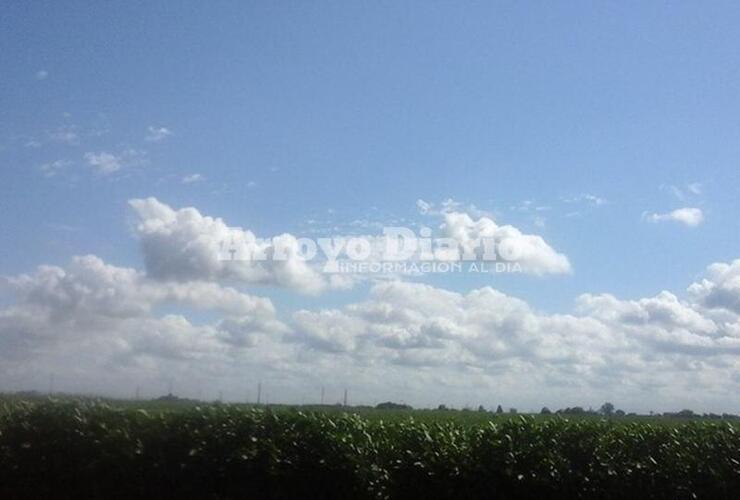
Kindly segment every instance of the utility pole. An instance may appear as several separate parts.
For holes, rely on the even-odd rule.
[[[55,376],[54,373],[51,373],[49,379],[49,396],[53,395],[54,391]]]
[[[257,400],[257,405],[259,405],[261,404],[262,386],[261,382],[258,383]]]
[[[343,403],[344,407],[347,407],[348,405],[348,391],[345,387],[344,394]]]
[[[321,388],[321,397],[320,402],[323,407],[325,400],[325,389],[323,385]]]
[[[135,393],[135,400],[138,401],[140,400],[140,396],[141,388],[139,385],[137,385]]]

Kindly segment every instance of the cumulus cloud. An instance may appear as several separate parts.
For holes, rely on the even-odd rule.
[[[130,200],[130,205],[138,219],[135,230],[140,242],[148,274],[158,279],[186,281],[197,279],[215,281],[225,280],[250,285],[274,285],[309,293],[317,293],[330,286],[331,282],[300,257],[298,240],[295,236],[286,233],[267,240],[258,239],[251,231],[236,227],[230,227],[221,219],[202,215],[197,209],[190,207],[176,210],[153,198]],[[278,252],[286,258],[280,259],[273,258]]]
[[[302,310],[293,314],[295,332],[289,337],[316,352],[349,357],[362,367],[395,366],[408,368],[410,373],[425,369],[443,372],[450,369],[461,376],[480,375],[492,386],[506,385],[524,390],[535,381],[546,385],[548,391],[576,389],[589,393],[623,394],[631,398],[660,388],[660,396],[680,400],[690,393],[695,399],[703,391],[732,393],[738,389],[734,376],[740,369],[740,310],[735,309],[740,303],[740,290],[733,281],[740,263],[710,265],[708,280],[690,287],[690,300],[682,300],[666,290],[655,296],[633,300],[623,300],[608,294],[579,296],[574,314],[542,314],[524,302],[487,286],[462,294],[416,283],[390,282],[375,284],[367,300],[338,309]],[[714,307],[726,308],[731,314],[715,315]],[[711,296],[721,288],[723,295]]]
[[[557,314],[539,312],[526,302],[488,286],[461,293],[419,283],[392,281],[374,283],[366,298],[338,308],[300,309],[283,323],[269,300],[246,294],[237,289],[202,280],[164,281],[134,269],[112,266],[93,256],[82,256],[64,267],[40,266],[34,273],[3,278],[0,289],[10,300],[0,312],[0,372],[9,380],[53,367],[71,378],[74,373],[100,382],[118,380],[164,380],[174,376],[192,386],[194,378],[231,380],[229,388],[242,388],[268,373],[280,381],[285,399],[300,398],[308,386],[340,380],[367,398],[401,396],[416,404],[462,401],[490,393],[520,403],[562,405],[618,398],[644,410],[672,404],[704,404],[722,409],[728,394],[736,394],[740,380],[740,286],[740,261],[710,265],[705,278],[691,285],[686,299],[666,291],[650,297],[627,300],[608,294],[584,294],[577,299],[573,313]],[[208,313],[208,320],[196,320],[200,311]]]
[[[442,220],[439,237],[448,238],[458,243],[461,248],[452,252],[475,254],[479,260],[483,257],[484,249],[481,243],[484,239],[493,242],[493,246],[498,250],[499,258],[520,264],[521,271],[535,275],[568,273],[572,270],[568,257],[556,251],[539,235],[525,234],[514,226],[497,224],[492,215],[472,205],[465,207],[460,203],[449,198],[438,205],[419,199],[416,203],[417,209],[421,215],[439,216]],[[544,227],[544,219],[538,217],[535,221],[536,227]],[[537,209],[550,207],[533,207],[531,202],[525,202],[524,206]],[[504,252],[508,255],[499,255]]]
[[[736,259],[730,263],[716,263],[709,266],[707,270],[707,277],[699,282],[695,283],[689,287],[690,293],[703,305],[708,308],[715,309],[723,309],[732,312],[736,314],[740,314],[740,259]]]
[[[62,349],[79,345],[105,346],[110,355],[161,354],[164,349],[172,356],[190,356],[215,351],[225,353],[231,345],[252,345],[257,336],[283,333],[285,326],[277,320],[274,307],[269,299],[251,296],[235,289],[205,282],[161,283],[134,269],[112,266],[93,255],[74,257],[68,267],[40,266],[35,273],[3,278],[2,289],[13,297],[15,303],[0,311],[0,355],[17,361],[50,349]],[[214,311],[222,318],[213,324],[197,326],[178,314],[157,314],[158,307],[186,307],[189,311]],[[233,324],[242,325],[237,333]],[[251,337],[250,343],[242,341]]]
[[[290,258],[300,245],[293,235],[280,235],[277,240],[262,241],[249,231],[204,215],[194,208],[174,209],[154,198],[131,200],[135,232],[142,248],[145,270],[114,266],[94,256],[75,257],[67,266],[40,266],[32,273],[0,278],[0,379],[5,387],[22,387],[40,373],[58,372],[60,381],[105,390],[139,381],[146,383],[177,379],[196,397],[199,381],[216,381],[242,401],[246,386],[269,377],[281,392],[275,400],[300,402],[309,387],[350,386],[361,402],[393,398],[415,404],[511,402],[523,406],[597,404],[608,398],[642,410],[689,405],[728,411],[727,396],[740,390],[740,260],[710,265],[704,277],[689,286],[686,295],[664,291],[649,297],[625,299],[606,293],[580,295],[572,311],[544,314],[525,301],[488,286],[461,293],[421,283],[394,280],[373,282],[368,293],[341,306],[308,307],[280,315],[270,300],[247,293],[240,287],[264,284],[311,292],[341,286],[296,257],[279,262],[256,261],[235,266],[219,257],[231,249],[269,254],[282,245]],[[443,214],[440,233],[462,244],[482,235],[516,241],[531,272],[568,272],[570,263],[537,236],[451,209]]]
[[[444,213],[444,222],[441,228],[444,235],[458,242],[464,247],[472,245],[483,238],[490,238],[509,260],[519,263],[524,271],[534,274],[567,273],[571,271],[571,266],[567,257],[551,248],[540,235],[523,234],[520,230],[510,225],[498,225],[492,218],[484,217],[475,220],[466,213],[454,212]]]
[[[302,342],[313,349],[348,352],[362,359],[386,360],[391,363],[434,366],[451,365],[483,368],[518,358],[532,364],[546,359],[557,361],[559,352],[564,358],[577,359],[580,353],[565,347],[570,346],[584,351],[583,360],[593,358],[594,354],[584,352],[595,341],[585,337],[599,334],[596,324],[584,324],[576,317],[549,317],[536,314],[525,302],[488,287],[462,294],[422,284],[395,281],[375,284],[368,300],[339,309],[316,311],[301,310],[294,314],[296,329],[294,340]],[[583,332],[582,339],[573,338]]]
[[[246,285],[262,285],[277,286],[307,293],[317,293],[330,289],[351,287],[354,283],[370,278],[362,271],[337,273],[341,264],[362,253],[354,243],[367,245],[368,252],[360,261],[368,265],[383,263],[387,253],[394,247],[392,235],[356,235],[352,237],[333,234],[329,249],[313,243],[316,252],[307,258],[305,240],[288,233],[268,238],[258,238],[252,231],[227,225],[222,219],[205,216],[193,207],[175,209],[153,198],[133,200],[129,202],[137,218],[135,226],[149,276],[164,280],[184,280],[201,279],[240,283]],[[444,221],[434,239],[457,245],[457,251],[451,251],[443,245],[434,249],[434,257],[446,260],[483,259],[486,248],[482,240],[490,240],[499,251],[499,258],[518,264],[517,270],[537,275],[569,272],[571,268],[566,256],[557,252],[538,235],[524,234],[513,226],[497,224],[486,216],[476,220],[465,213],[451,211],[444,214]],[[394,270],[390,275],[419,273],[411,264],[422,262],[423,251],[419,243],[406,262],[411,270]]]
[[[645,219],[650,222],[655,223],[669,221],[681,223],[689,227],[695,227],[703,223],[704,217],[702,210],[698,208],[688,207],[684,207],[665,213],[654,213],[645,215]]]

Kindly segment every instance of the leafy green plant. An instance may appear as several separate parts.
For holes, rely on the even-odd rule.
[[[121,408],[88,401],[13,402],[0,404],[0,499],[212,498],[217,499],[410,499],[647,498],[664,499],[687,498],[732,499],[740,497],[740,431],[727,421],[693,422],[675,427],[642,422],[618,423],[609,420],[518,417],[505,419],[495,418],[466,423],[427,416],[421,421],[405,414],[389,421],[339,413],[274,411],[227,405],[210,405],[172,410]]]

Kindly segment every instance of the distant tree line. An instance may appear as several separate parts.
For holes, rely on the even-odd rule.
[[[633,417],[639,414],[632,412],[628,413],[621,409],[617,409],[611,402],[606,402],[597,409],[580,407],[582,406],[567,407],[553,411],[546,406],[541,409],[539,413],[543,415],[586,416],[601,416],[609,418],[614,417]],[[728,413],[717,414],[715,413],[696,413],[688,408],[677,412],[651,413],[649,415],[654,417],[683,418],[732,419],[740,419],[740,415]],[[407,404],[395,403],[391,401],[378,404],[375,408],[381,410],[413,410],[413,407]],[[477,412],[483,412],[499,414],[518,414],[517,408],[510,408],[506,411],[499,403],[495,410],[488,411],[483,405],[478,406]],[[458,411],[469,412],[474,410],[469,407],[458,409],[441,404],[437,407],[437,411],[449,411],[453,412]]]

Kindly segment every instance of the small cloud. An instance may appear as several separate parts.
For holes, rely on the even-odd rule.
[[[607,200],[603,198],[590,194],[587,194],[583,195],[584,200],[589,203],[596,206],[600,206],[606,204]]]
[[[66,160],[55,160],[57,161],[50,162],[43,164],[38,169],[43,173],[45,177],[54,177],[58,172],[67,167],[71,165],[71,162]]]
[[[128,149],[119,154],[115,154],[106,152],[98,152],[100,153],[89,152],[85,153],[84,158],[86,161],[97,173],[105,175],[111,174],[123,168],[145,164],[147,161],[144,152],[132,149]]]
[[[534,202],[533,200],[524,200],[518,205],[514,205],[510,207],[510,210],[514,211],[523,212],[528,212],[531,208]]]
[[[43,80],[47,79],[49,75],[48,71],[41,69],[42,70],[37,71],[35,75],[35,78],[40,81]]]
[[[561,198],[562,201],[566,203],[585,203],[594,206],[602,206],[608,203],[606,199],[593,194],[585,193],[583,194],[569,198]]]
[[[492,215],[487,211],[480,209],[473,204],[470,204],[466,206],[459,202],[450,198],[448,198],[437,204],[420,199],[416,200],[416,205],[418,212],[422,215],[437,216],[460,211],[466,212],[476,217],[492,217]]]
[[[668,185],[664,184],[660,186],[660,189],[669,193],[680,201],[685,201],[687,198],[699,196],[703,195],[703,188],[702,183],[697,182],[687,184],[685,187],[681,187],[674,185]]]
[[[666,185],[661,188],[673,195],[676,199],[680,201],[684,201],[685,199],[685,195],[682,189],[681,189],[674,185]]]
[[[167,128],[163,127],[159,127],[149,126],[147,130],[148,132],[145,140],[149,142],[161,142],[167,138],[173,135],[173,132]]]
[[[420,214],[425,215],[429,214],[433,209],[433,204],[425,201],[419,198],[416,202],[416,206]]]
[[[77,129],[74,125],[67,125],[58,128],[50,134],[51,139],[57,142],[63,143],[71,145],[75,145],[79,144],[79,135]]]
[[[660,213],[644,214],[644,218],[648,221],[654,223],[669,221],[678,222],[690,227],[695,227],[703,223],[704,217],[702,210],[698,208],[688,207],[684,207],[665,213]]]
[[[194,173],[194,174],[187,175],[182,178],[181,181],[184,184],[190,184],[204,181],[205,180],[204,176],[198,173]]]
[[[109,174],[119,170],[122,166],[120,158],[113,154],[104,152],[96,153],[89,152],[84,155],[84,159],[99,173],[104,174]]]
[[[703,192],[703,187],[701,183],[696,182],[687,185],[687,190],[693,194],[698,196],[702,194]]]
[[[252,189],[250,188],[255,188],[257,186],[257,182],[253,181],[249,181],[246,186],[248,187],[246,188]]]

